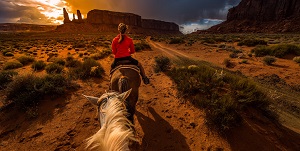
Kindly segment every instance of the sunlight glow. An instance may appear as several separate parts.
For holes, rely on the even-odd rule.
[[[72,9],[66,6],[67,2],[64,0],[36,0],[34,1],[41,5],[38,6],[38,10],[48,18],[52,23],[57,24],[62,24],[63,22],[63,9],[64,7],[68,10]]]

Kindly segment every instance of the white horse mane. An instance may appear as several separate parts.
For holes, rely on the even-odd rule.
[[[128,146],[130,140],[136,141],[132,127],[132,123],[128,120],[126,116],[128,115],[126,108],[122,100],[116,95],[108,95],[111,97],[107,97],[107,103],[105,104],[105,108],[99,110],[102,110],[99,112],[105,113],[105,116],[104,123],[99,131],[95,134],[89,138],[87,140],[87,148],[92,149],[90,150],[111,151],[125,151],[129,150]],[[107,93],[103,95],[103,96],[107,95]],[[101,100],[102,96],[99,100]]]

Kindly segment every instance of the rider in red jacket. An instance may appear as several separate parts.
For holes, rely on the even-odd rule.
[[[142,66],[137,60],[131,57],[131,54],[135,53],[135,51],[133,41],[131,38],[126,35],[125,34],[125,33],[128,28],[128,26],[123,23],[120,23],[118,27],[118,30],[120,34],[115,37],[112,42],[112,53],[114,54],[114,58],[115,58],[111,66],[112,69],[116,67],[116,64],[118,61],[127,60],[131,61],[131,63],[139,67],[140,71],[143,81],[145,84],[149,84],[150,83],[149,80],[145,74],[144,68]]]

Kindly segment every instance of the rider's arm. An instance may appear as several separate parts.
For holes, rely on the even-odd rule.
[[[115,55],[117,53],[116,44],[117,44],[115,38],[112,43],[112,53]]]
[[[130,54],[136,53],[135,52],[135,50],[133,42],[131,39],[130,46]]]

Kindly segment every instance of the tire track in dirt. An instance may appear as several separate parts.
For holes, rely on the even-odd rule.
[[[156,43],[150,40],[150,37],[147,37],[146,41],[150,44],[151,47],[152,45],[152,49],[164,52],[164,53],[173,58],[177,58],[178,60],[178,56],[187,58],[195,60],[196,58],[192,56],[190,56],[180,51],[170,48],[160,45],[162,44]]]

